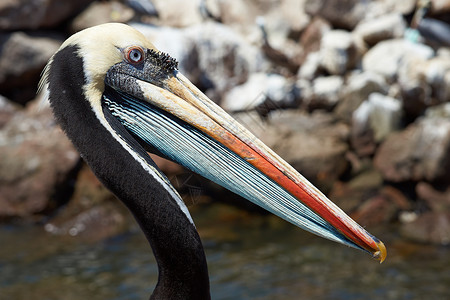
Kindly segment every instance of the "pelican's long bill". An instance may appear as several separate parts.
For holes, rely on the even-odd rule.
[[[136,67],[130,67],[130,62],[120,62],[109,69],[106,76],[102,105],[104,111],[108,111],[147,148],[219,184],[278,216],[306,230],[325,238],[368,252],[382,262],[386,256],[386,250],[382,242],[370,234],[349,217],[294,169],[224,111],[209,99],[178,71],[176,61],[167,55],[155,50],[132,49],[135,60],[141,64]]]

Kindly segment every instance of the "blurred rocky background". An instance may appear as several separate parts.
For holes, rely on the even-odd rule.
[[[129,23],[145,34],[159,49],[172,55],[179,61],[180,70],[195,84],[296,168],[362,225],[371,226],[396,224],[402,237],[420,242],[436,244],[450,244],[450,1],[382,0],[205,0],[183,1],[172,0],[80,1],[58,0],[2,0],[0,8],[0,223],[37,224],[50,233],[96,240],[111,236],[127,228],[129,214],[95,178],[54,121],[51,112],[37,91],[41,70],[63,40],[75,32],[94,25],[109,22]],[[249,210],[255,210],[232,194],[174,164],[155,157],[156,161],[181,192],[192,210],[221,200]]]

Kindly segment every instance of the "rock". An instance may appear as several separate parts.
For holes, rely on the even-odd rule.
[[[357,139],[362,135],[364,136],[367,132],[371,132],[373,134],[374,142],[378,143],[385,139],[392,132],[400,129],[403,114],[401,102],[394,98],[376,93],[372,93],[367,100],[363,102],[353,114],[352,125],[352,141],[354,145],[358,143]]]
[[[224,109],[230,111],[243,111],[255,109],[266,101],[267,109],[273,110],[279,108],[291,107],[296,104],[297,98],[293,90],[294,88],[293,83],[289,82],[285,77],[275,74],[253,73],[245,83],[235,87],[226,94],[221,104]]]
[[[354,30],[354,34],[361,38],[365,42],[370,45],[374,45],[379,42],[385,40],[399,38],[403,37],[404,33],[406,29],[406,24],[401,14],[399,13],[390,13],[392,14],[385,15],[375,19],[361,21]]]
[[[339,123],[330,115],[320,112],[314,113],[310,115],[298,110],[281,110],[272,113],[268,122],[262,122],[257,115],[249,113],[234,114],[234,118],[250,130],[271,148],[307,178],[325,190],[329,189],[332,185],[334,181],[344,173],[348,166],[348,162],[345,156],[348,147],[345,141],[348,139],[349,129],[345,124]]]
[[[372,20],[390,14],[395,13],[403,15],[409,15],[414,13],[417,1],[418,0],[404,0],[400,1],[394,0],[384,0],[380,1],[370,1],[367,12],[363,21],[368,20]]]
[[[450,57],[443,55],[439,55],[427,61],[422,72],[427,84],[431,87],[432,92],[432,96],[435,98],[436,102],[441,103],[449,101],[450,97]]]
[[[186,36],[193,41],[197,59],[199,71],[198,79],[193,81],[202,89],[205,90],[210,98],[219,100],[230,88],[246,81],[251,73],[253,73],[264,70],[267,64],[259,48],[250,44],[238,33],[223,25],[215,23],[208,22],[201,25],[190,27],[186,29]]]
[[[324,69],[333,75],[343,75],[348,70],[353,68],[359,60],[361,56],[354,41],[352,34],[343,30],[332,30],[325,33],[321,41],[320,53],[321,63]]]
[[[376,73],[370,72],[354,72],[347,79],[347,84],[343,88],[342,97],[335,110],[335,114],[350,124],[353,113],[361,104],[364,100],[368,99],[369,95],[373,93],[387,94],[388,90],[388,86],[384,77]]]
[[[347,182],[338,181],[334,184],[329,194],[330,199],[346,212],[351,213],[357,210],[366,199],[381,189],[383,181],[380,173],[371,166],[371,167],[357,174]]]
[[[427,62],[425,58],[417,56],[405,56],[399,66],[398,75],[398,81],[407,121],[413,120],[422,114],[426,107],[430,105],[435,104],[432,98],[432,88],[424,81],[423,71]]]
[[[341,98],[341,92],[343,84],[344,83],[342,77],[338,76],[327,76],[325,77],[318,77],[313,81],[312,86],[312,94],[311,98],[308,102],[304,101],[304,105],[305,104],[309,110],[319,109],[332,110]]]
[[[134,16],[134,12],[132,9],[117,1],[99,2],[96,1],[91,4],[83,11],[75,17],[70,26],[72,32],[77,32],[87,28],[105,23],[116,22],[122,23],[126,23],[130,21]]]
[[[319,16],[327,20],[336,28],[353,29],[364,17],[368,11],[369,1],[349,0],[305,0],[305,11],[312,16]]]
[[[29,35],[22,32],[13,32],[15,33],[0,34],[0,93],[6,96],[13,101],[23,104],[35,97],[38,83],[42,69],[53,54],[59,47],[61,42],[56,39],[41,35]]]
[[[323,69],[321,63],[321,57],[319,53],[320,52],[313,52],[308,54],[308,55],[299,69],[298,73],[298,77],[301,79],[312,80],[322,73],[323,73]]]
[[[126,218],[129,214],[110,191],[105,188],[98,180],[86,164],[83,164],[80,171],[77,176],[73,194],[67,204],[59,210],[58,214],[49,220],[44,227],[47,232],[57,235],[62,235],[80,238],[91,242],[102,240],[122,232],[125,228],[125,222]]]
[[[161,23],[165,26],[174,27],[186,27],[197,24],[201,23],[203,19],[200,9],[201,0],[189,1],[167,0],[151,0],[158,12],[159,19]]]
[[[217,23],[208,22],[201,24],[182,29],[163,27],[158,27],[141,24],[131,24],[153,42],[156,47],[162,51],[168,53],[179,61],[179,68],[193,83],[206,92],[211,99],[220,102],[226,91],[235,86],[245,82],[250,74],[266,69],[267,64],[259,48],[250,44],[238,33],[223,25]]]
[[[38,214],[51,211],[58,207],[72,189],[71,185],[80,162],[80,157],[73,147],[71,143],[54,123],[49,107],[38,110],[34,102],[23,113],[18,113],[5,125],[0,134],[0,219],[16,217],[27,218],[39,218]]]
[[[435,212],[446,212],[450,211],[450,189],[447,185],[444,190],[438,190],[430,184],[425,182],[419,182],[416,186],[417,197],[422,200],[426,202],[428,207]]]
[[[303,47],[303,52],[302,57],[298,60],[301,65],[309,55],[309,54],[317,52],[320,50],[320,44],[324,34],[331,30],[331,24],[325,20],[319,17],[315,17],[308,25],[305,29],[300,38],[299,44]]]
[[[6,98],[0,95],[0,129],[2,129],[14,116],[19,110],[20,109],[18,105],[10,101]]]
[[[15,30],[25,30],[29,29],[34,30],[41,28],[55,27],[71,17],[75,15],[94,0],[82,0],[78,1],[64,0],[55,0],[39,1],[35,0],[31,1],[27,0],[11,0],[0,2],[0,30],[6,30],[10,31]]]
[[[365,54],[362,60],[362,66],[364,71],[369,71],[378,73],[382,75],[387,79],[391,81],[396,79],[399,70],[403,61],[412,57],[417,57],[425,60],[434,56],[434,52],[432,48],[421,44],[417,44],[401,39],[394,40],[390,40],[379,42]]]
[[[442,104],[430,107],[425,111],[425,117],[429,119],[436,118],[445,118],[450,119],[450,102],[448,102]]]
[[[288,23],[290,30],[290,35],[295,35],[295,33],[299,33],[303,31],[307,27],[310,22],[310,18],[309,17],[304,10],[304,4],[305,0],[285,0],[281,2],[281,16],[280,16],[282,20]],[[274,12],[278,11],[277,9],[273,9],[270,11]]]
[[[374,161],[375,165],[381,172],[386,180],[395,182],[416,181],[441,182],[448,183],[450,179],[450,161],[449,157],[450,149],[450,120],[445,118],[424,118],[410,125],[404,130],[400,132],[392,133],[381,145],[375,156]]]
[[[381,224],[387,224],[395,219],[399,212],[400,208],[405,207],[409,207],[408,199],[397,190],[390,187],[384,187],[377,195],[370,198],[357,208],[355,212],[351,213],[351,217],[357,222],[363,226],[371,226]]]
[[[448,245],[450,242],[450,212],[428,212],[421,215],[409,222],[402,224],[400,232],[403,236],[412,240],[423,243],[441,245]]]

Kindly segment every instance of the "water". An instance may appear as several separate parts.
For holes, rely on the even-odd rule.
[[[211,210],[198,209],[193,215],[203,239],[208,261],[213,299],[421,299],[450,299],[450,261],[449,248],[418,245],[399,240],[395,228],[379,228],[373,233],[382,238],[388,248],[388,259],[380,265],[366,254],[313,236],[273,217],[252,216],[247,214],[219,218]],[[94,299],[147,299],[157,281],[157,267],[144,236],[137,229],[98,243],[84,243],[76,239],[49,235],[40,228],[1,226],[0,233],[0,300],[43,299]]]

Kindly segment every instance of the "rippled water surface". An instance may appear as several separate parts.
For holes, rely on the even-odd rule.
[[[381,265],[364,253],[317,238],[290,225],[276,220],[272,217],[250,217],[245,219],[227,220],[208,218],[208,213],[200,210],[193,214],[204,242],[209,266],[212,298],[219,299],[450,299],[450,248],[418,245],[399,241],[394,229],[379,228],[373,233],[383,239],[388,248],[388,260]],[[21,227],[1,226],[0,231],[0,299],[147,299],[157,281],[157,268],[149,247],[143,236],[138,230],[97,243],[83,243],[77,240],[52,236],[35,227]]]

